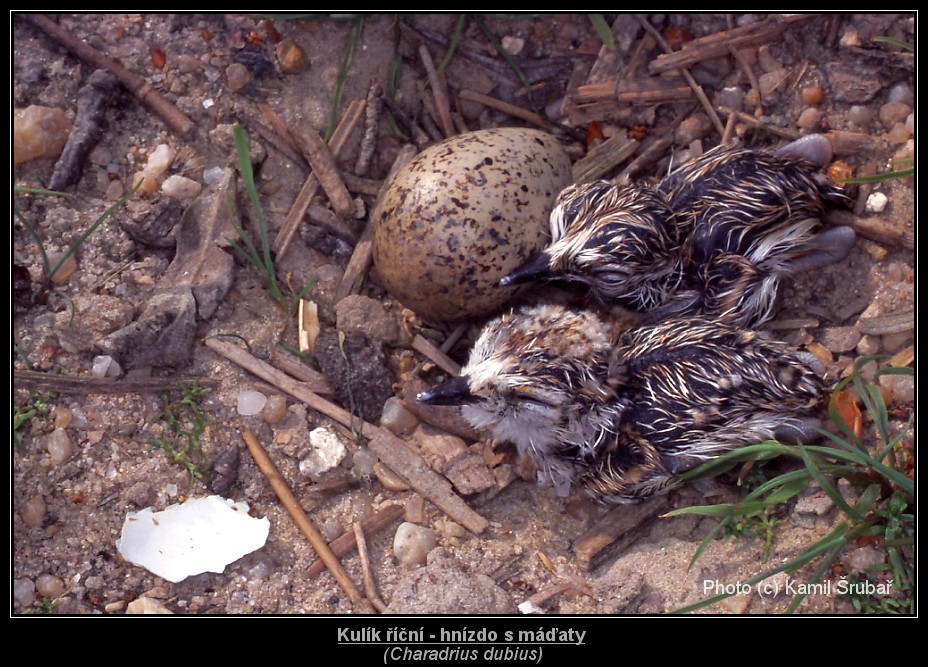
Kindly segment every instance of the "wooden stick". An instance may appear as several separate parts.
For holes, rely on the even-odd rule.
[[[412,348],[422,354],[432,361],[442,369],[452,375],[459,375],[461,367],[438,347],[419,334],[413,339]]]
[[[616,555],[643,533],[643,531],[671,506],[668,495],[655,496],[635,505],[622,505],[610,509],[596,521],[594,525],[575,543],[574,548],[578,563],[586,571],[591,571],[611,557]]]
[[[450,112],[450,104],[447,87],[442,77],[438,74],[431,56],[426,45],[422,43],[419,49],[420,58],[425,68],[443,131],[445,137],[451,137],[456,133]]]
[[[702,88],[685,68],[681,66],[677,69],[691,88],[721,137],[724,133],[724,128],[719,117]],[[663,49],[667,53],[672,53],[673,49],[669,45],[660,33],[644,17],[638,16],[638,19],[642,26],[655,40]]]
[[[341,177],[335,159],[327,145],[313,128],[303,124],[294,126],[291,132],[300,148],[313,170],[335,211],[339,215],[350,218],[354,209],[350,195]]]
[[[368,93],[366,101],[364,120],[364,129],[354,170],[356,175],[361,176],[367,173],[376,147],[377,131],[383,105],[382,101],[383,93],[378,80],[372,80]]]
[[[337,558],[305,513],[278,470],[263,448],[250,431],[246,430],[241,434],[258,467],[268,480],[283,505],[343,590],[354,604],[362,604],[366,601],[358,590]]]
[[[653,75],[667,71],[691,66],[703,61],[725,55],[730,45],[736,48],[745,47],[755,47],[776,41],[791,24],[817,18],[813,15],[794,15],[773,17],[751,24],[735,28],[692,40],[684,44],[679,50],[659,55],[649,65],[649,70]]]
[[[256,358],[234,344],[214,338],[209,338],[204,342],[208,347],[255,375],[300,400],[310,407],[348,428],[359,429],[362,436],[371,438],[369,448],[386,465],[408,482],[410,486],[442,510],[452,519],[476,533],[482,532],[488,525],[488,521],[469,507],[453,490],[449,481],[431,469],[416,450],[385,429],[359,419],[342,408],[322,398],[279,370]]]
[[[128,90],[166,122],[173,130],[182,136],[188,135],[195,127],[193,121],[179,110],[165,97],[140,76],[76,38],[65,29],[44,15],[38,14],[24,14],[23,17],[33,25],[42,30],[45,34],[83,60],[100,69],[104,69],[115,75]]]
[[[289,211],[284,222],[273,241],[272,248],[278,259],[283,256],[299,229],[299,225],[319,187],[319,180],[314,172],[310,172],[306,179],[302,188]],[[351,102],[328,143],[332,156],[337,159],[344,148],[348,138],[352,135],[364,109],[364,102],[356,100]]]
[[[84,377],[71,377],[32,371],[14,370],[13,377],[13,389],[33,389],[63,393],[88,395],[93,394],[110,394],[143,393],[180,390],[182,382],[192,384],[198,381],[201,387],[218,388],[218,381],[200,378],[156,378],[128,377],[119,379]]]
[[[589,150],[587,154],[574,163],[572,169],[572,178],[574,183],[588,182],[602,177],[635,153],[639,145],[637,140],[629,138],[623,134],[619,134],[608,139],[601,144]]]
[[[385,507],[372,516],[365,519],[360,522],[362,529],[369,534],[378,532],[386,528],[402,517],[404,511],[402,505],[393,504]],[[330,543],[329,547],[336,556],[341,557],[351,553],[357,545],[353,530],[344,533]],[[315,560],[306,571],[307,578],[313,578],[325,570],[325,564],[320,560]]]
[[[410,487],[430,501],[454,520],[476,534],[483,532],[489,525],[487,520],[473,510],[453,490],[450,482],[430,468],[417,451],[385,429],[380,429],[368,443],[368,448],[385,464],[407,481]]]
[[[539,126],[547,131],[552,132],[556,129],[554,124],[536,113],[487,95],[473,91],[463,89],[457,94],[463,99],[479,103],[506,113],[513,117],[521,119]]]
[[[335,421],[349,428],[359,425],[359,420],[347,411],[317,395],[304,384],[292,378],[276,368],[256,358],[243,349],[229,342],[213,338],[205,339],[205,345],[234,363],[306,404],[313,409],[329,417]],[[378,427],[362,420],[360,426],[365,435],[378,431]]]
[[[334,392],[325,375],[306,364],[293,354],[284,352],[276,348],[270,353],[270,359],[273,365],[288,374],[306,383],[307,389],[320,394],[330,395]]]
[[[366,541],[363,529],[359,522],[353,522],[352,526],[357,546],[362,571],[363,583],[366,595],[378,612],[383,613],[386,609],[386,605],[379,596],[373,574],[370,565]]]
[[[733,114],[736,116],[737,120],[753,127],[761,129],[790,140],[798,139],[800,135],[798,131],[787,128],[783,128],[765,123],[762,121],[747,113],[730,109],[726,107],[720,107],[719,109],[722,113]]]

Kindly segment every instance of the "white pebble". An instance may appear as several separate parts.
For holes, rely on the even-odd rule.
[[[174,613],[162,603],[155,599],[143,596],[128,603],[126,610],[126,614],[133,615],[169,615]]]
[[[212,167],[204,169],[203,174],[203,181],[207,186],[212,184],[216,182],[219,178],[222,172],[222,167]]]
[[[251,416],[259,414],[262,410],[267,402],[267,396],[262,393],[257,391],[250,390],[239,393],[237,397],[237,413],[244,416]]]
[[[309,436],[312,449],[309,455],[299,463],[300,472],[308,477],[316,477],[338,466],[347,454],[347,449],[336,434],[322,427],[312,430]]]
[[[113,377],[117,377],[121,375],[122,371],[121,366],[110,356],[104,355],[94,357],[91,371],[91,375],[96,378]]]
[[[374,471],[374,467],[378,461],[378,458],[366,448],[362,447],[352,455],[352,467],[359,473],[366,476],[372,475]]]
[[[418,565],[425,564],[427,555],[436,545],[436,539],[434,531],[426,527],[404,522],[398,528],[395,534],[393,546],[394,555],[402,565]]]
[[[169,197],[180,200],[190,200],[196,198],[202,189],[201,184],[189,178],[176,174],[167,178],[162,185],[161,189],[163,194]]]
[[[865,210],[870,213],[881,213],[885,208],[888,202],[887,196],[881,192],[872,192],[868,198],[865,206]]]
[[[48,436],[46,442],[46,446],[53,463],[60,464],[65,462],[70,459],[73,453],[73,447],[69,436],[65,429],[60,428],[56,428]]]

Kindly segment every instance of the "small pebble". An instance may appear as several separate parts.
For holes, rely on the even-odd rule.
[[[137,192],[141,195],[151,195],[156,191],[165,172],[171,167],[175,154],[175,150],[166,144],[159,144],[150,155],[144,169],[133,176],[131,183],[133,188],[141,178],[142,183]]]
[[[344,460],[347,454],[347,449],[336,434],[324,428],[320,427],[310,431],[309,437],[312,448],[308,456],[300,461],[299,466],[300,472],[305,476],[315,478],[336,467]]]
[[[758,84],[760,88],[760,94],[765,99],[770,99],[775,92],[780,89],[784,81],[788,76],[788,71],[784,69],[781,68],[766,72],[758,77]]]
[[[47,506],[43,495],[35,495],[28,499],[24,504],[20,511],[20,517],[25,524],[30,527],[37,527],[43,524],[47,511]]]
[[[60,597],[64,591],[64,583],[59,577],[49,574],[42,574],[36,580],[35,584],[37,593],[42,596],[50,599],[54,599]]]
[[[276,45],[275,50],[278,63],[282,72],[286,74],[294,74],[305,70],[309,63],[302,48],[289,38],[285,38]]]
[[[119,377],[122,372],[121,366],[109,355],[100,355],[94,357],[91,371],[91,375],[96,378],[113,377]]]
[[[279,394],[275,394],[268,397],[266,402],[261,411],[262,419],[269,424],[276,424],[280,422],[287,413],[287,398]]]
[[[873,109],[869,106],[865,105],[852,105],[848,111],[847,118],[849,122],[860,128],[866,128],[872,120],[874,115]]]
[[[13,580],[13,600],[16,605],[22,608],[28,608],[33,605],[35,598],[35,584],[31,579],[25,578]]]
[[[900,102],[913,107],[915,103],[915,96],[914,91],[908,83],[901,82],[894,85],[890,89],[887,98],[890,103]]]
[[[804,87],[800,93],[800,98],[805,105],[810,106],[816,106],[822,103],[824,99],[824,92],[823,87],[816,85]]]
[[[820,109],[812,107],[808,107],[802,111],[797,121],[797,126],[803,129],[812,129],[817,127],[821,124],[822,113]]]
[[[398,492],[404,491],[409,489],[408,484],[398,475],[382,463],[378,461],[374,466],[374,474],[380,483],[389,491]]]
[[[910,139],[912,135],[904,122],[899,122],[894,125],[887,134],[887,139],[891,144],[896,145],[905,144]]]
[[[253,77],[252,73],[246,66],[239,63],[232,63],[225,69],[226,77],[228,81],[230,91],[234,93],[239,91],[250,83]]]
[[[871,213],[882,213],[888,202],[887,196],[881,192],[877,191],[871,193],[868,198],[865,207],[866,212]]]
[[[222,168],[218,167],[213,167],[204,169],[203,174],[203,180],[204,184],[208,186],[213,184],[218,180],[222,173]]]
[[[423,497],[418,494],[414,494],[408,498],[404,506],[404,520],[409,523],[420,524],[424,523],[425,519],[425,501]]]
[[[735,110],[740,110],[744,101],[744,92],[738,86],[730,86],[722,89],[719,94],[719,103],[721,106]]]
[[[69,277],[73,274],[77,267],[77,261],[75,255],[71,254],[50,277],[51,282],[58,285],[62,284],[67,281]],[[61,255],[56,256],[52,255],[49,259],[49,266],[53,267],[59,262]]]
[[[885,129],[890,130],[896,123],[904,123],[906,118],[913,112],[912,107],[902,102],[890,102],[881,106],[878,113],[879,120]]]
[[[376,463],[378,462],[378,458],[365,447],[361,447],[352,455],[352,468],[358,473],[365,476],[369,476],[373,474]]]
[[[202,189],[202,185],[195,180],[176,174],[167,178],[163,183],[161,189],[163,194],[174,199],[183,200],[191,200],[196,198],[200,193]]]
[[[401,400],[394,396],[389,398],[385,401],[380,421],[380,425],[395,434],[401,434],[409,431],[417,425],[418,421],[415,415],[403,406]]]
[[[503,47],[509,54],[514,56],[521,53],[525,44],[525,40],[520,37],[507,35],[501,38],[501,43]]]
[[[321,528],[323,535],[327,541],[331,541],[337,538],[344,532],[339,521],[333,517],[330,517],[323,522]]]
[[[183,74],[189,74],[196,71],[200,68],[201,64],[199,59],[189,54],[178,54],[174,60],[178,71]]]
[[[126,614],[133,615],[169,615],[174,613],[159,601],[148,597],[142,596],[128,603],[126,610]]]
[[[432,529],[407,522],[400,524],[395,534],[393,545],[394,555],[402,565],[425,565],[427,555],[436,545],[436,536]]]
[[[251,390],[240,392],[237,397],[237,413],[244,416],[252,416],[261,413],[266,404],[268,399],[266,395],[257,391]]]
[[[70,459],[73,453],[73,448],[70,437],[65,429],[60,428],[56,428],[47,437],[46,446],[53,463],[59,465]]]
[[[65,428],[69,426],[73,418],[73,414],[71,410],[63,406],[55,406],[51,411],[50,415],[56,428]]]
[[[841,36],[839,42],[840,46],[847,48],[859,47],[861,44],[860,38],[858,32],[852,28],[848,28]]]
[[[903,403],[912,403],[915,399],[915,380],[914,376],[908,375],[881,375],[879,378],[880,387],[889,390],[892,394],[890,402]]]
[[[39,158],[57,158],[62,152],[71,130],[71,122],[61,109],[33,105],[23,109],[14,111],[13,128],[13,150],[14,164],[18,164]]]
[[[859,356],[869,356],[879,354],[881,349],[880,340],[879,336],[867,334],[868,335],[863,335],[857,345],[856,350]]]
[[[436,523],[436,527],[446,538],[459,539],[465,536],[467,531],[463,526],[455,522],[445,518],[441,518]]]

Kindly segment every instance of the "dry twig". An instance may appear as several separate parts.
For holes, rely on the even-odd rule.
[[[450,102],[447,87],[444,80],[438,73],[435,67],[431,56],[426,45],[422,44],[419,49],[420,58],[426,71],[438,115],[445,138],[455,135],[455,130],[450,111]]]
[[[176,132],[182,136],[188,135],[195,127],[193,121],[179,110],[164,96],[143,78],[73,36],[65,29],[44,15],[36,14],[23,14],[24,18],[81,59],[100,69],[104,69],[115,75],[126,88],[160,117]]]
[[[199,378],[147,378],[129,377],[118,379],[83,377],[70,377],[33,371],[13,370],[13,389],[32,389],[71,394],[111,394],[146,393],[179,390],[181,383],[192,384],[197,381],[201,387],[215,388],[220,385],[217,381]]]
[[[381,614],[386,610],[386,605],[379,596],[373,574],[370,565],[366,541],[363,529],[359,522],[353,522],[352,526],[357,546],[362,572],[364,589],[367,596],[373,605]]]
[[[412,345],[413,349],[424,355],[442,369],[452,375],[458,375],[460,372],[460,366],[438,347],[419,334],[417,334],[413,340]]]
[[[536,125],[550,132],[556,130],[555,125],[536,113],[487,95],[473,91],[464,89],[459,91],[459,95],[462,99],[482,104],[486,106],[503,112]]]
[[[317,191],[320,184],[318,177],[314,172],[310,172],[306,179],[300,192],[297,196],[273,242],[272,248],[279,260],[285,253],[296,234],[310,204]],[[356,100],[351,103],[339,123],[329,142],[329,149],[333,157],[337,159],[355,128],[362,115],[365,102]]]
[[[375,514],[361,521],[360,524],[365,533],[372,534],[385,529],[403,516],[403,506],[395,504],[391,504],[383,508]],[[332,541],[329,546],[333,553],[339,558],[351,553],[356,548],[357,544],[353,529],[344,533]],[[325,570],[325,564],[320,560],[315,560],[308,568],[306,574],[307,578],[313,578]]]
[[[339,585],[353,603],[363,607],[369,603],[360,593],[333,552],[305,513],[278,470],[258,441],[250,431],[244,430],[242,436],[257,465],[268,480],[281,502],[301,531],[307,538],[318,555],[335,578]]]
[[[350,195],[341,177],[334,157],[328,146],[314,129],[308,126],[301,124],[295,126],[291,132],[304,155],[311,166],[315,175],[326,194],[333,208],[337,214],[346,217],[352,216],[354,210]]]

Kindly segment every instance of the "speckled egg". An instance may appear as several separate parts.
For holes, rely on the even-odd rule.
[[[373,213],[373,260],[382,283],[400,302],[424,317],[446,321],[492,313],[509,301],[518,287],[498,287],[498,281],[544,247],[549,237],[548,217],[557,194],[571,182],[571,162],[555,136],[537,130],[518,128],[500,128],[467,132],[436,144],[418,154],[391,182]]]

